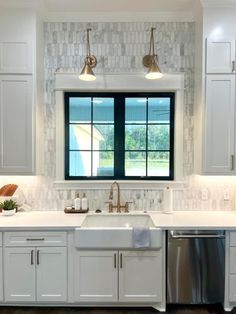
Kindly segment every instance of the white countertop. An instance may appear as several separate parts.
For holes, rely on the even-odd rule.
[[[177,211],[172,214],[167,214],[156,212],[149,212],[150,215],[156,227],[159,227],[165,229],[236,229],[236,212],[232,211]],[[53,229],[65,230],[80,227],[87,214],[66,214],[62,211],[33,211],[31,212],[21,212],[17,213],[13,216],[4,216],[0,213],[0,229]],[[131,215],[138,214],[144,214],[141,212],[132,212]],[[122,215],[120,214],[110,214],[113,215]]]
[[[156,213],[150,213],[154,223],[156,226],[165,229],[236,229],[236,211],[177,211],[172,214]]]
[[[62,211],[34,211],[30,212],[19,212],[12,216],[3,216],[0,212],[0,229],[9,229],[14,228],[19,229],[69,229],[81,226],[82,223],[86,216],[86,214],[66,214]]]

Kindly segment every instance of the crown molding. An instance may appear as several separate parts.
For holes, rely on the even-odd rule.
[[[45,12],[44,17],[44,21],[49,22],[190,22],[194,21],[194,17],[192,12],[186,12],[188,11],[184,12]]]

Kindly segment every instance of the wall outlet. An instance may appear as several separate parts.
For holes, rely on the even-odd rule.
[[[202,189],[201,192],[201,200],[205,200],[204,201],[208,200],[208,189]]]
[[[225,189],[223,192],[223,197],[224,201],[226,201],[230,200],[230,193],[228,189]]]

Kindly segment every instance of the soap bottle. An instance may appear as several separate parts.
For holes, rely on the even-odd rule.
[[[74,201],[74,206],[75,210],[80,210],[81,205],[81,201],[79,195],[79,194],[78,192]]]
[[[81,202],[81,206],[82,210],[87,210],[88,208],[88,201],[86,197],[86,195],[84,192]]]

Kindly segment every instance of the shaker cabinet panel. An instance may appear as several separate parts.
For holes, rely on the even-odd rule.
[[[148,251],[144,252],[126,251],[121,251],[119,254],[119,300],[123,302],[161,302],[162,298],[162,282],[163,278],[162,263],[162,250],[158,251]]]
[[[35,250],[32,248],[5,248],[4,263],[4,287],[5,301],[21,302],[35,301]]]
[[[20,73],[18,74],[32,73],[32,66],[33,62],[32,53],[32,47],[29,42],[25,41],[3,41],[5,42],[0,42],[0,73],[7,73],[11,74]]]
[[[0,78],[0,174],[34,174],[34,152],[33,148],[34,140],[33,123],[34,125],[33,112],[34,114],[32,98],[32,80],[31,76],[8,76],[1,75]]]
[[[208,75],[206,81],[206,94],[205,117],[205,127],[204,162],[204,174],[234,174],[234,159],[235,125],[235,77],[230,75]]]
[[[36,278],[37,286],[37,301],[54,302],[65,302],[67,299],[67,247],[43,247],[41,248],[36,248],[36,268],[37,274]]]
[[[113,302],[118,300],[117,285],[118,287],[118,274],[117,251],[81,251],[76,252],[74,275],[75,281],[75,301],[88,302]]]
[[[206,44],[206,73],[208,74],[212,73],[213,74],[217,74],[223,73],[227,74],[234,73],[235,71],[235,41],[234,37],[229,39],[225,39],[220,41],[216,41],[209,39],[207,39]]]

